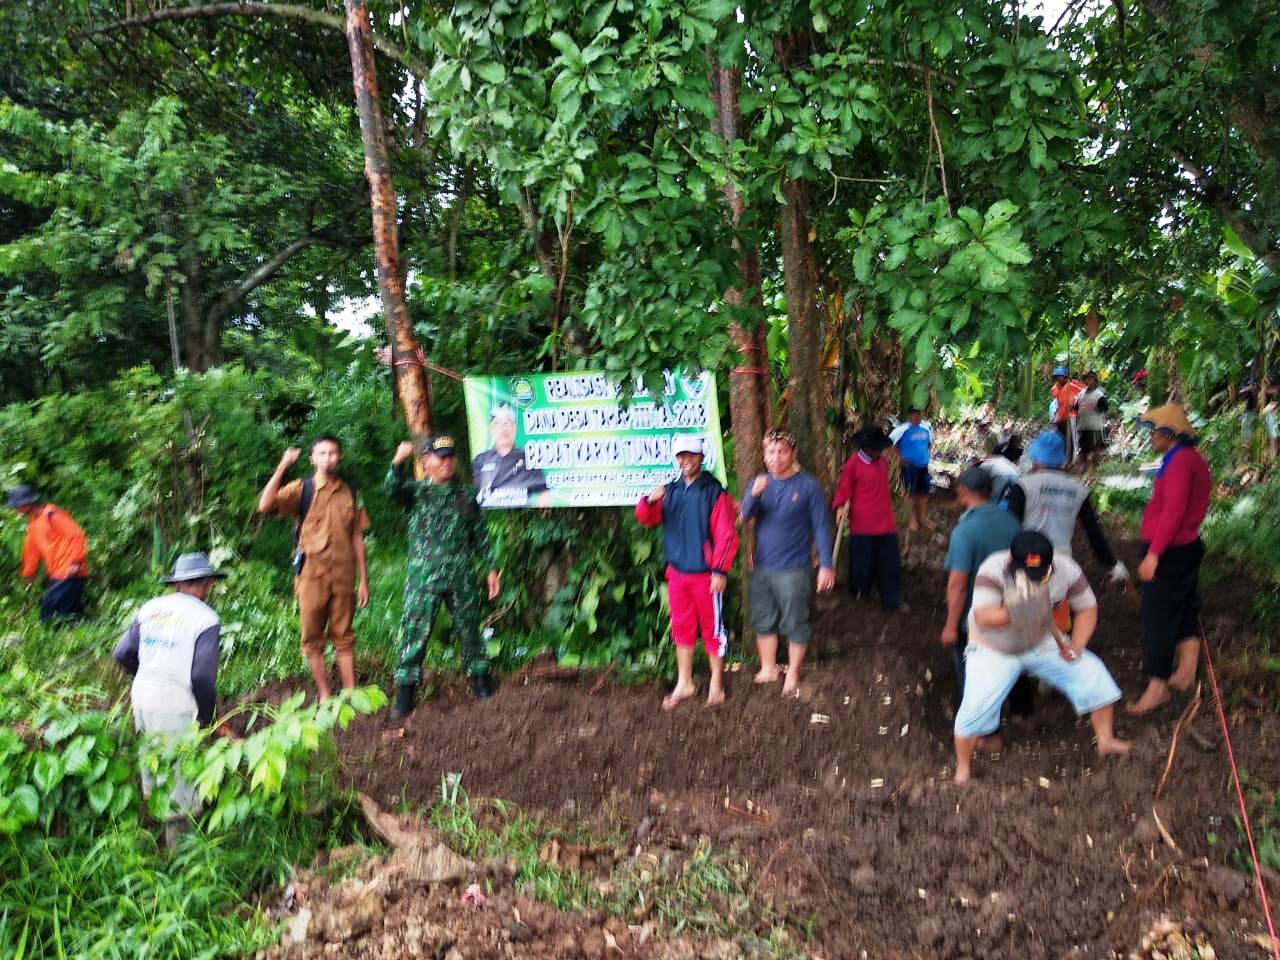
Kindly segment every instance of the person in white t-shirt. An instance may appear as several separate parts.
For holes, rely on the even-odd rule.
[[[1097,624],[1097,601],[1079,566],[1066,556],[1055,560],[1052,543],[1038,531],[1023,531],[1015,537],[1009,550],[992,554],[979,568],[975,578],[969,626],[963,699],[955,717],[956,783],[963,786],[971,777],[971,762],[978,740],[998,730],[1002,704],[1024,672],[1062,691],[1080,715],[1089,714],[1100,756],[1127,754],[1131,745],[1115,737],[1113,725],[1114,704],[1120,699],[1121,691],[1099,657],[1086,649]],[[1069,607],[1072,617],[1069,639],[1062,636],[1055,615],[1060,607]]]
[[[131,698],[135,728],[155,740],[168,741],[180,737],[194,722],[206,727],[213,722],[220,643],[220,618],[206,602],[216,581],[226,575],[213,569],[204,553],[188,553],[178,557],[172,575],[161,581],[173,586],[171,592],[147,601],[137,612],[112,654],[122,670],[133,676]],[[177,776],[170,795],[170,812],[165,826],[166,843],[172,848],[199,808],[195,788]],[[158,781],[144,763],[142,770],[143,795],[149,796]]]
[[[1079,452],[1086,463],[1096,463],[1105,451],[1105,438],[1106,418],[1109,402],[1104,390],[1100,387],[1097,373],[1089,370],[1084,377],[1085,389],[1078,397],[1075,403],[1079,436]]]

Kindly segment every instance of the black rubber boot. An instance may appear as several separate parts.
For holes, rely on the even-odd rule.
[[[492,695],[492,690],[488,673],[482,673],[472,677],[472,686],[474,695],[476,699],[481,701],[489,699]]]
[[[399,720],[404,718],[413,710],[417,686],[412,684],[398,686],[396,700],[392,712],[392,719]]]

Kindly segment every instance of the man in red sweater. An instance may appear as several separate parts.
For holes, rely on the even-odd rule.
[[[1134,715],[1148,714],[1170,700],[1169,688],[1186,691],[1195,681],[1199,650],[1199,614],[1198,575],[1205,548],[1198,534],[1209,504],[1211,485],[1209,467],[1195,446],[1196,432],[1180,407],[1171,403],[1146,412],[1138,421],[1152,428],[1151,446],[1164,456],[1154,482],[1153,494],[1143,514],[1141,536],[1147,551],[1136,573],[1142,585],[1141,611],[1144,637],[1144,671],[1150,680],[1142,696],[1127,708]]]
[[[887,612],[899,609],[902,603],[901,564],[896,522],[890,490],[888,466],[883,454],[893,444],[888,436],[879,426],[866,426],[854,436],[858,450],[844,463],[833,500],[838,521],[847,521],[849,533],[849,590],[856,597],[868,595],[874,582],[882,606]]]
[[[672,445],[679,472],[673,481],[655,487],[635,508],[636,517],[646,528],[662,524],[672,635],[676,648],[678,675],[676,686],[661,704],[668,711],[697,694],[691,670],[699,631],[710,662],[711,677],[705,706],[712,707],[724,702],[723,669],[728,640],[722,613],[723,595],[739,544],[735,504],[716,478],[703,471],[703,440],[697,437],[677,437]]]

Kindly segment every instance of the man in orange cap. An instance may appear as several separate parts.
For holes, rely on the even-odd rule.
[[[41,604],[40,618],[41,622],[72,621],[81,619],[83,615],[84,589],[88,568],[86,561],[86,538],[81,528],[67,512],[45,501],[29,486],[20,485],[7,492],[6,505],[29,519],[22,554],[21,576],[31,585],[42,562],[50,579]]]
[[[1127,709],[1138,716],[1152,712],[1170,699],[1169,688],[1186,691],[1195,681],[1199,650],[1199,614],[1198,575],[1205,548],[1198,533],[1207,511],[1212,484],[1208,465],[1195,446],[1196,432],[1179,406],[1167,403],[1140,416],[1139,423],[1152,428],[1150,443],[1163,457],[1154,482],[1153,492],[1142,517],[1141,536],[1147,551],[1136,573],[1142,584],[1141,608],[1144,648],[1143,668],[1149,679],[1145,692]]]

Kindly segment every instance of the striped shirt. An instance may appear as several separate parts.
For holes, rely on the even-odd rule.
[[[979,609],[1003,606],[1005,590],[1014,584],[1010,550],[1005,550],[991,555],[981,565],[975,578],[973,597],[968,626],[970,639],[1003,653],[1013,654],[1025,652],[1049,637],[1047,633],[1030,644],[1025,643],[1012,625],[997,628],[977,626],[974,614]],[[1068,557],[1054,556],[1048,580],[1049,606],[1054,609],[1065,600],[1073,614],[1096,606],[1096,598],[1079,565]]]

